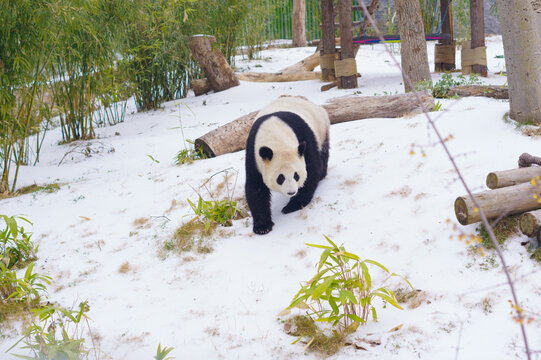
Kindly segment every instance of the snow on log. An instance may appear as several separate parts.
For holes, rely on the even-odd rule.
[[[521,213],[532,210],[541,209],[541,204],[538,200],[541,194],[541,187],[532,185],[531,183],[524,183],[516,185],[472,194],[488,219],[493,218]],[[480,212],[468,195],[457,197],[454,204],[457,220],[463,225],[465,225],[481,221]]]
[[[210,88],[215,91],[221,91],[239,85],[239,82],[225,58],[219,49],[213,49],[213,44],[216,40],[214,36],[202,35],[196,35],[189,38],[189,45],[191,52],[203,70],[208,81]]]
[[[395,118],[414,113],[420,113],[421,109],[414,94],[409,93],[400,95],[359,97],[346,97],[330,99],[323,107],[327,110],[331,124],[370,118]],[[245,144],[251,127],[258,111],[254,111],[213,130],[195,140],[195,146],[203,151],[208,157],[212,157],[245,149]],[[427,93],[420,93],[425,108],[430,112],[434,107],[433,97]]]
[[[527,167],[509,170],[492,172],[488,174],[486,180],[486,185],[491,189],[495,189],[515,185],[522,183],[529,182],[534,178],[541,177],[541,166],[534,166],[532,167]]]
[[[523,213],[519,219],[519,227],[522,233],[530,237],[534,237],[541,226],[541,209]]]

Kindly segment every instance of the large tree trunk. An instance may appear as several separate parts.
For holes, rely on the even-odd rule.
[[[292,22],[293,40],[293,47],[302,47],[307,46],[305,25],[306,7],[305,0],[293,0]]]
[[[357,71],[355,59],[355,53],[353,43],[352,5],[351,0],[338,0],[338,7],[340,31],[340,41],[341,45],[340,60],[335,61],[335,74],[338,79],[340,87],[346,89],[357,88]]]
[[[196,59],[203,70],[208,81],[210,88],[215,91],[220,91],[239,85],[239,82],[225,58],[219,49],[213,49],[213,43],[217,40],[212,36],[202,35],[190,36],[189,44],[191,52]]]
[[[541,11],[538,0],[497,0],[498,15],[501,26],[510,98],[510,117],[518,122],[527,123],[541,123]]]
[[[424,31],[419,1],[417,0],[395,0],[397,19],[401,41],[401,59],[402,69],[414,85],[419,82],[424,82],[432,84],[428,61]],[[408,82],[404,79],[405,92],[413,90]]]
[[[402,95],[359,97],[347,97],[331,99],[323,106],[328,113],[331,124],[363,119],[368,118],[395,118],[409,114],[422,112],[414,94],[400,94]],[[195,140],[195,146],[203,151],[208,157],[212,157],[241,150],[245,148],[247,136],[258,112],[254,111],[213,130]],[[434,108],[433,96],[424,92],[421,96],[424,107],[429,111]]]

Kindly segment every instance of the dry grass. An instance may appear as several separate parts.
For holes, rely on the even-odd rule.
[[[519,223],[520,214],[516,215],[512,215],[501,219],[494,225],[492,225],[493,231],[499,244],[503,244],[506,240],[512,237],[520,234]],[[482,240],[481,244],[488,249],[493,249],[494,247],[486,229],[482,223],[477,229]]]
[[[58,191],[60,188],[61,184],[57,183],[50,183],[52,184],[40,185],[34,184],[27,186],[23,187],[12,193],[10,192],[4,193],[0,193],[0,200],[3,199],[15,197],[23,195],[28,194],[39,192],[52,193]]]
[[[284,326],[285,329],[288,334],[299,337],[304,337],[308,339],[308,343],[307,348],[312,351],[319,353],[325,356],[331,356],[340,350],[345,344],[347,334],[339,331],[333,331],[332,335],[328,336],[326,335],[319,329],[314,320],[307,316],[297,315],[287,320]]]
[[[388,196],[391,197],[398,196],[404,198],[408,197],[412,193],[412,189],[408,186],[406,185],[399,189],[390,193]]]
[[[131,269],[131,268],[130,264],[126,261],[120,267],[118,271],[119,271],[119,273],[125,274],[129,272]]]
[[[144,227],[148,227],[151,225],[147,222],[150,220],[147,218],[142,217],[134,220],[133,225],[138,228]]]
[[[23,324],[28,324],[31,320],[32,317],[31,310],[40,308],[39,300],[34,300],[33,302],[29,303],[17,301],[7,301],[0,303],[0,320],[1,328],[4,330],[8,329],[14,322],[18,323],[22,321]]]
[[[522,127],[521,130],[522,134],[526,136],[533,137],[541,137],[541,126],[536,126],[530,125],[532,126]]]
[[[205,224],[199,221],[190,221],[176,230],[173,236],[173,239],[165,244],[165,250],[174,251],[180,253],[191,251],[195,251],[198,253],[209,253],[213,251],[213,247],[209,243],[210,237],[217,227],[217,224],[213,223],[210,226],[207,231],[205,228]]]
[[[425,292],[420,290],[411,290],[411,288],[400,288],[396,290],[395,289],[394,293],[397,300],[399,304],[408,304],[409,309],[414,309],[418,307],[427,301],[427,296]]]

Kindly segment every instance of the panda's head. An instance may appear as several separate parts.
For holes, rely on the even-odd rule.
[[[298,190],[303,186],[307,176],[306,166],[304,156],[304,152],[307,144],[303,142],[296,147],[289,149],[272,149],[266,146],[259,148],[258,154],[261,158],[263,167],[262,175],[264,183],[272,190],[277,191],[287,196],[291,197],[297,194]]]

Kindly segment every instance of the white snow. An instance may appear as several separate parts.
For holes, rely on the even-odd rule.
[[[235,196],[244,196],[244,151],[176,167],[173,156],[184,147],[180,126],[186,139],[194,139],[219,126],[257,109],[282,94],[301,95],[320,105],[330,98],[349,95],[363,96],[403,93],[402,77],[381,45],[362,46],[356,59],[361,76],[358,89],[320,92],[321,82],[261,83],[241,82],[240,86],[222,92],[168,102],[162,110],[128,115],[125,123],[97,130],[98,139],[73,145],[61,145],[59,128],[48,132],[38,165],[21,170],[18,185],[61,183],[61,189],[54,193],[39,192],[0,201],[0,214],[23,215],[33,222],[34,241],[39,244],[37,270],[54,278],[48,294],[50,301],[68,306],[88,299],[92,329],[101,339],[101,349],[112,359],[149,359],[155,354],[158,344],[175,348],[170,355],[180,359],[279,359],[318,358],[318,354],[305,353],[303,343],[291,344],[296,338],[285,334],[277,314],[286,307],[299,288],[299,283],[311,279],[321,251],[307,247],[305,243],[324,244],[324,234],[364,258],[372,259],[407,277],[414,287],[426,293],[426,300],[416,309],[377,308],[380,321],[361,326],[352,338],[377,337],[382,343],[365,351],[346,346],[330,359],[496,359],[525,358],[520,328],[510,315],[510,292],[500,265],[492,267],[493,252],[484,257],[471,255],[465,242],[457,240],[460,233],[476,233],[476,224],[454,229],[454,198],[466,193],[423,115],[392,119],[368,119],[332,125],[328,176],[320,183],[310,207],[285,216],[279,212],[288,199],[273,194],[274,231],[262,237],[252,234],[250,218],[235,221],[223,236],[215,235],[211,254],[171,253],[163,260],[158,251],[180,225],[195,217],[185,199],[197,200],[196,189],[211,175],[229,167],[239,171]],[[516,168],[519,155],[526,152],[539,155],[541,140],[522,135],[515,126],[502,120],[509,107],[508,101],[478,98],[440,100],[444,111],[431,113],[442,135],[454,137],[449,146],[468,184],[475,191],[483,190],[486,176],[490,171]],[[540,265],[530,260],[523,237],[514,237],[503,248],[522,306],[534,314],[535,321],[526,327],[531,349],[540,350],[541,283],[537,277]],[[238,68],[253,71],[275,72],[314,53],[314,47],[294,49],[272,49],[261,51],[261,60],[236,59]],[[495,74],[505,68],[500,36],[487,39],[489,77],[482,80],[488,84],[505,84],[505,77]],[[3,352],[19,338],[14,332],[0,341],[0,358],[9,357]],[[87,158],[81,151],[87,146],[98,152]],[[428,45],[432,71],[434,43]],[[140,218],[149,220],[145,226],[133,222]],[[393,333],[387,331],[402,323],[404,327]],[[118,271],[127,261],[129,272]],[[399,59],[399,44],[392,47]],[[442,75],[433,73],[434,82]]]

